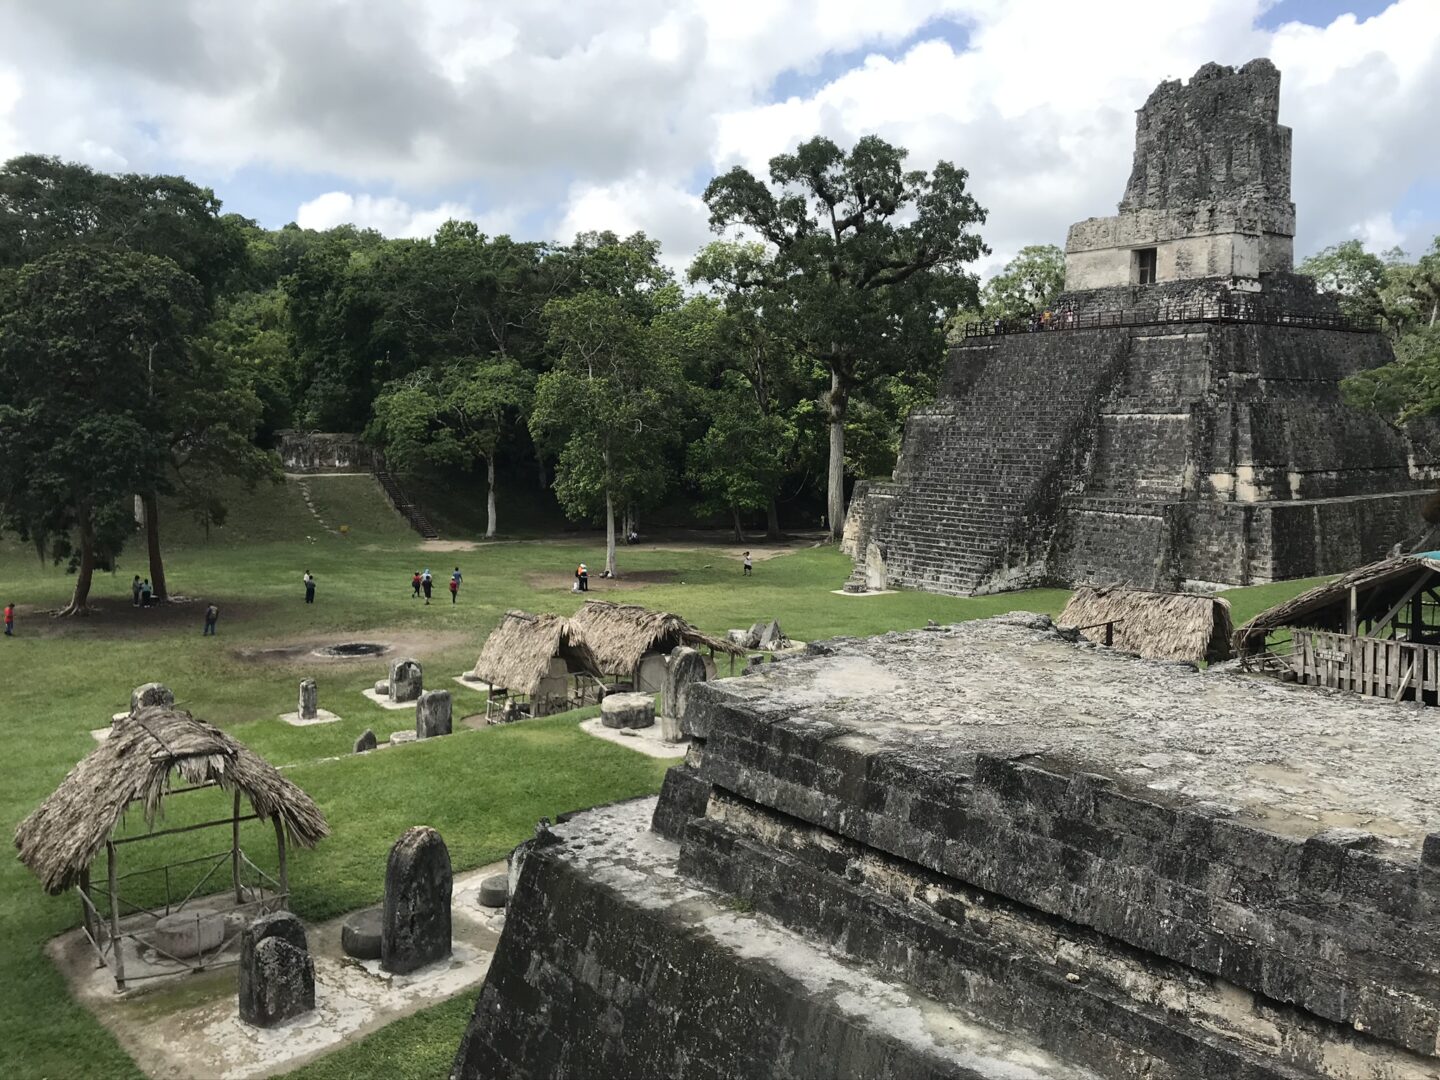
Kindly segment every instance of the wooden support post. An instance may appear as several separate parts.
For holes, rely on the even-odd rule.
[[[82,926],[94,942],[99,940],[98,928],[92,925],[92,916],[88,902],[91,886],[90,871],[87,867],[81,871],[78,888],[81,894]]]
[[[115,848],[113,842],[107,840],[106,844],[110,918],[110,926],[115,977],[117,988],[121,990],[125,989],[123,946],[120,929],[117,865]]]
[[[280,893],[284,899],[285,906],[288,910],[288,875],[286,842],[283,821],[277,812],[273,819],[277,839],[278,861],[278,877]]]
[[[232,881],[237,905],[243,902],[240,860],[240,819],[241,793],[238,788],[234,794],[232,818],[232,849],[231,853],[232,871]]]
[[[1346,635],[1353,637],[1357,634],[1358,594],[1357,588],[1352,585],[1349,590],[1349,599]]]

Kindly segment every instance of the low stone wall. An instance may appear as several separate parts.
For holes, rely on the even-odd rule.
[[[285,471],[291,473],[368,472],[372,470],[375,458],[373,449],[362,442],[360,435],[345,433],[328,433],[288,430],[277,433],[277,448]]]

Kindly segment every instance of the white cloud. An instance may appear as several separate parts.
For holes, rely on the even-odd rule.
[[[579,183],[572,188],[554,232],[556,238],[567,241],[580,232],[610,230],[622,236],[640,231],[663,240],[662,260],[681,276],[696,251],[711,239],[708,229],[708,211],[702,199],[676,182],[653,178],[643,173],[617,182],[602,185]]]
[[[323,177],[332,190],[301,207],[302,223],[335,223],[342,215],[397,235],[421,235],[452,214],[503,222],[546,221],[555,240],[582,228],[643,229],[662,240],[672,265],[681,266],[709,235],[697,191],[707,177],[740,162],[762,173],[769,157],[818,132],[844,143],[872,131],[909,148],[914,168],[946,158],[970,170],[972,191],[991,214],[983,233],[1000,261],[1026,243],[1061,242],[1071,221],[1113,211],[1129,171],[1135,111],[1160,79],[1187,77],[1209,59],[1234,64],[1268,54],[1283,71],[1281,119],[1295,129],[1294,187],[1302,253],[1351,235],[1417,237],[1440,229],[1440,213],[1397,213],[1411,188],[1440,180],[1440,144],[1426,136],[1440,92],[1440,24],[1433,0],[1397,0],[1375,18],[1340,17],[1324,29],[1292,23],[1272,32],[1255,27],[1270,0],[1097,0],[1082,7],[1069,0],[661,0],[582,4],[558,0],[355,0],[318,6],[275,0],[178,0],[161,16],[82,0],[49,0],[43,5],[0,5],[0,40],[25,42],[0,67],[0,148],[58,153],[103,167],[186,171],[226,195],[226,174]],[[769,100],[777,77],[832,70],[841,56],[849,69],[786,101]],[[939,33],[942,18],[963,28],[963,35]]]
[[[514,215],[507,211],[479,216],[467,206],[447,201],[428,208],[418,208],[399,198],[331,191],[299,204],[294,220],[303,228],[323,230],[346,224],[373,229],[392,237],[419,238],[432,236],[448,219],[476,221],[482,232],[494,235],[511,231],[514,226]]]

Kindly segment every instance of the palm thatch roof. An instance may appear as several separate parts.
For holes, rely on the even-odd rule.
[[[54,792],[16,828],[14,839],[21,861],[40,879],[47,892],[58,894],[75,884],[83,871],[87,870],[131,805],[140,803],[147,825],[153,826],[175,772],[190,786],[213,783],[228,791],[244,793],[261,819],[280,819],[293,842],[308,848],[330,833],[321,810],[306,793],[253,751],[216,727],[171,707],[153,706],[116,721],[109,736],[73,768]]]
[[[564,658],[569,672],[581,672],[600,677],[601,668],[581,629],[571,620],[555,614],[532,614],[510,609],[487,639],[474,668],[474,677],[519,694],[534,695],[548,673],[550,660],[556,656]]]
[[[704,648],[733,655],[745,655],[745,650],[728,641],[703,633],[676,614],[650,610],[638,605],[621,605],[606,601],[594,600],[584,603],[571,620],[580,627],[599,660],[602,670],[608,675],[631,676],[645,655],[654,652],[666,653],[678,646]]]
[[[1357,568],[1328,583],[1312,588],[1255,616],[1234,633],[1236,652],[1253,651],[1271,631],[1285,627],[1297,626],[1343,632],[1348,621],[1350,592],[1366,593],[1372,615],[1380,615],[1380,610],[1401,595],[1417,574],[1440,572],[1440,551],[1431,551],[1385,559]]]
[[[1082,586],[1076,589],[1058,621],[1063,626],[1087,628],[1080,631],[1088,640],[1104,642],[1107,623],[1113,623],[1113,646],[1148,658],[1169,660],[1216,661],[1228,658],[1232,628],[1229,602],[1219,597],[1147,591],[1120,586],[1106,587]]]

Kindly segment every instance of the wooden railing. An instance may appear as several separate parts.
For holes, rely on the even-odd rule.
[[[1418,699],[1424,690],[1440,692],[1440,646],[1390,639],[1375,639],[1307,629],[1295,629],[1293,633],[1293,647],[1288,659],[1300,682],[1350,691],[1364,695],[1399,699],[1412,691]]]

